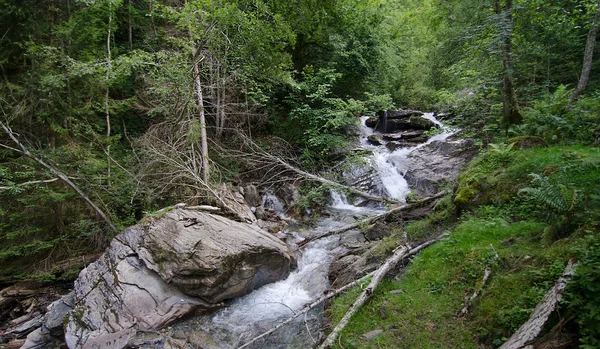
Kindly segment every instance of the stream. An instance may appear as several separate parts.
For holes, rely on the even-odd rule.
[[[353,223],[359,219],[385,211],[383,206],[359,206],[361,199],[350,201],[343,193],[331,191],[331,203],[327,210],[328,216],[320,218],[316,224],[309,227],[301,225],[283,215],[284,206],[275,195],[266,195],[263,199],[266,208],[278,212],[282,218],[290,223],[286,230],[278,234],[297,252],[298,268],[289,275],[287,279],[264,286],[243,297],[235,300],[227,307],[209,315],[194,317],[174,325],[169,331],[174,339],[184,337],[191,343],[202,343],[201,348],[237,348],[258,335],[272,328],[289,317],[309,303],[320,297],[329,287],[328,275],[329,267],[335,256],[347,252],[347,245],[363,242],[364,238],[357,229],[341,235],[313,241],[300,250],[296,247],[296,243],[325,231],[337,228]],[[432,121],[439,127],[440,132],[419,145],[390,151],[386,147],[370,145],[366,138],[374,132],[364,125],[364,117],[360,134],[361,148],[372,153],[366,159],[367,165],[373,168],[378,179],[375,192],[403,202],[410,191],[409,185],[404,177],[410,166],[409,154],[436,141],[443,141],[454,132],[443,125],[430,112],[422,116]],[[280,329],[268,337],[254,344],[251,348],[309,348],[318,342],[323,319],[321,306],[298,318],[292,323]]]

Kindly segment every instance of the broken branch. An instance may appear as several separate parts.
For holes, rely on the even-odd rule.
[[[300,248],[311,242],[317,240],[330,236],[340,234],[345,232],[359,227],[366,224],[371,224],[376,221],[380,219],[384,218],[391,214],[407,210],[416,207],[434,200],[446,195],[446,191],[443,191],[435,195],[412,203],[403,205],[380,214],[373,216],[352,224],[336,229],[324,232],[316,236],[307,239],[297,244]]]

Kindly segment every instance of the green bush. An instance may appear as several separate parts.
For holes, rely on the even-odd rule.
[[[571,91],[561,84],[554,93],[550,93],[533,103],[532,107],[523,108],[524,122],[520,125],[513,126],[510,132],[516,136],[538,136],[543,138],[551,144],[590,144],[597,143],[600,139],[600,99],[598,93],[581,99],[573,108],[567,110],[568,102]]]

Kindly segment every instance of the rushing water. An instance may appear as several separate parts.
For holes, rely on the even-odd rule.
[[[194,335],[185,337],[188,342],[197,344],[204,348],[236,348],[263,332],[272,328],[322,295],[328,288],[328,269],[335,255],[345,252],[344,242],[362,240],[362,235],[357,231],[314,241],[298,251],[298,268],[284,280],[264,286],[248,295],[235,300],[227,307],[209,316],[197,317],[177,325],[176,328],[185,332],[193,329]],[[436,140],[445,140],[452,132],[446,128],[430,113],[423,116],[432,121],[441,129],[441,133],[431,137],[427,142],[417,146],[390,151],[386,148],[369,145],[366,138],[374,132],[363,124],[361,131],[361,143],[363,148],[371,150],[372,154],[368,160],[382,183],[387,196],[402,201],[411,190],[403,176],[408,169],[407,157],[411,152]],[[330,217],[321,219],[316,225],[309,228],[291,225],[282,235],[294,250],[296,243],[321,232],[337,228],[353,222],[361,216],[372,215],[383,210],[354,206],[343,193],[331,191]],[[316,342],[322,321],[321,310],[317,308],[269,336],[265,342],[260,341],[252,348],[303,348],[310,347]],[[284,206],[274,194],[268,194],[263,197],[264,208],[277,212],[282,219],[290,219],[284,215]]]

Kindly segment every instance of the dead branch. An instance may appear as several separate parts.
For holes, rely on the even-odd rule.
[[[255,337],[238,348],[239,349],[246,348],[257,341],[268,336],[269,335],[288,324],[301,315],[306,313],[317,306],[321,303],[334,297],[344,292],[349,289],[358,285],[364,282],[374,275],[378,271],[373,271],[354,281],[340,288],[330,291],[326,294],[303,308],[292,316],[271,329]],[[412,257],[423,249],[440,240],[444,235],[428,241],[412,249],[399,259],[398,261]]]
[[[487,264],[482,280],[479,286],[476,290],[467,301],[458,316],[458,318],[464,318],[468,313],[471,306],[473,302],[481,293],[490,276],[491,276],[493,263],[500,257],[493,247],[493,245],[490,245],[495,252],[495,256],[493,260]]]
[[[50,183],[60,180],[60,178],[52,178],[54,179],[42,180],[38,180],[25,182],[23,183],[16,184],[14,185],[20,187],[22,186],[26,186],[35,184],[39,184]],[[0,186],[0,190],[7,190],[11,188],[10,186]]]
[[[432,196],[412,203],[403,205],[380,214],[367,218],[355,223],[336,229],[324,232],[316,236],[307,239],[297,244],[302,247],[311,242],[317,240],[330,236],[340,234],[345,232],[359,227],[363,225],[371,224],[380,219],[387,217],[388,215],[404,211],[427,203],[446,195],[446,191],[443,191]]]
[[[116,233],[117,229],[113,222],[108,217],[89,197],[63,173],[54,167],[48,164],[33,154],[19,141],[11,130],[4,123],[0,121],[0,125],[11,139],[19,148],[15,150],[35,161],[47,169],[59,178],[74,190],[108,225],[111,230]]]
[[[517,349],[526,347],[529,343],[537,337],[553,311],[554,311],[557,305],[562,298],[562,294],[567,285],[571,280],[575,272],[576,265],[573,260],[570,260],[567,265],[563,273],[552,288],[548,291],[540,302],[536,306],[531,316],[499,349]]]

